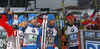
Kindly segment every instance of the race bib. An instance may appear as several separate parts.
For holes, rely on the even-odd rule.
[[[50,43],[54,43],[54,41],[55,37],[47,37],[47,41]]]
[[[36,44],[37,40],[37,36],[39,35],[31,34],[25,34],[24,39],[24,43],[25,45],[30,44],[28,45],[32,44]]]
[[[70,42],[77,41],[78,39],[78,33],[72,33],[74,34],[70,34],[68,37],[68,38]]]
[[[37,35],[29,35],[29,40],[31,40],[36,41],[37,39]]]

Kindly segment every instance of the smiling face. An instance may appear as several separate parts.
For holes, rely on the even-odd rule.
[[[34,19],[30,21],[30,24],[35,25],[36,25],[37,21],[37,19]]]
[[[27,25],[27,21],[24,21],[20,23],[19,26],[22,27],[26,27]]]
[[[55,24],[55,19],[53,19],[48,22],[50,26],[54,26]]]

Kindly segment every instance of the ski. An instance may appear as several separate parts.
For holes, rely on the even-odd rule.
[[[46,35],[47,25],[47,16],[45,14],[45,29],[44,40],[44,46],[46,46],[44,49],[46,49],[48,43],[48,41],[46,41],[46,37],[47,33]]]
[[[13,32],[14,42],[14,46],[16,49],[20,49],[20,44],[19,39],[19,35],[18,31],[19,33],[18,28],[18,15],[14,14],[14,19],[13,26],[14,34]]]
[[[44,44],[42,43],[44,42],[43,39],[43,35],[45,24],[45,16],[43,16],[43,20],[42,27],[42,33],[41,44],[41,49],[43,49],[44,45],[43,47]]]
[[[47,16],[45,15],[44,14],[43,19],[42,30],[42,34],[41,45],[41,49],[46,49],[47,45],[46,37],[46,33],[47,23]]]

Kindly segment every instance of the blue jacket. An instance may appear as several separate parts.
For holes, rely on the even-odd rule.
[[[8,23],[11,27],[13,22],[12,15],[7,15],[8,21]]]

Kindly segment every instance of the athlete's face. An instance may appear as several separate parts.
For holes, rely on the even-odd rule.
[[[53,19],[49,21],[49,24],[50,26],[54,26],[55,24],[55,19]]]
[[[22,23],[21,21],[21,26],[24,27],[28,26],[27,25],[27,21],[23,21]]]
[[[89,16],[86,14],[84,14],[84,18],[87,18]]]
[[[74,18],[70,19],[69,18],[68,23],[71,25],[75,24],[74,23]]]
[[[37,21],[37,19],[34,19],[29,22],[33,25],[36,25]]]

